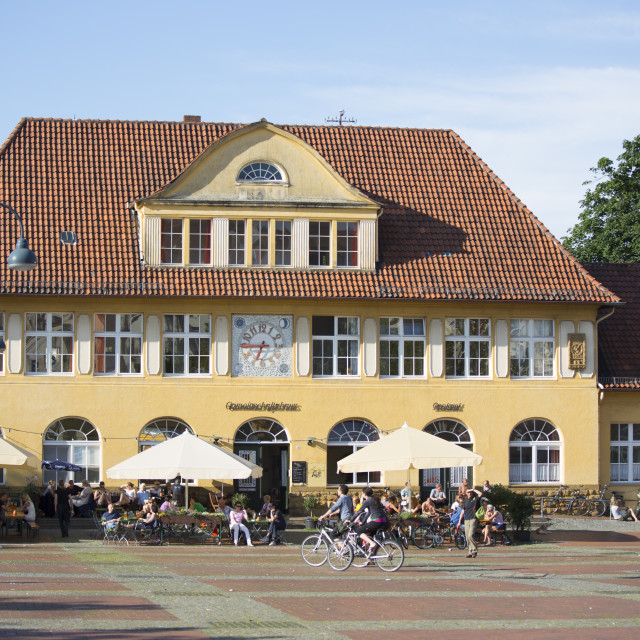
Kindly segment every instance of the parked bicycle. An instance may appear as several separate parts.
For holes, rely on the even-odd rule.
[[[605,495],[609,485],[604,485],[604,487],[599,491],[598,496],[590,497],[585,498],[582,508],[580,512],[583,515],[587,515],[599,517],[603,516],[606,512],[608,507],[607,501],[605,499]]]
[[[464,533],[458,530],[449,522],[439,519],[435,519],[430,522],[419,525],[416,529],[414,535],[414,542],[419,549],[428,549],[438,545],[443,545],[446,540],[449,544],[454,545],[459,549],[464,549],[466,545],[466,539]]]
[[[584,511],[585,507],[585,497],[581,495],[580,489],[573,490],[571,498],[564,497],[561,492],[569,487],[561,484],[556,494],[556,495],[548,500],[548,506],[550,514],[555,514],[562,510],[566,511],[567,514],[571,515],[575,514],[577,515],[587,513]]]

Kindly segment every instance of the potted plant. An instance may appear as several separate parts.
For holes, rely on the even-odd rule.
[[[530,541],[530,533],[531,517],[534,513],[535,509],[534,499],[530,497],[514,492],[508,504],[508,518],[512,525],[514,533],[514,539],[522,541]]]
[[[314,529],[314,520],[313,516],[312,509],[318,506],[319,501],[317,496],[313,494],[307,494],[303,499],[303,507],[308,511],[310,515],[305,518],[305,528],[310,529]]]
[[[232,506],[239,502],[242,506],[243,510],[246,510],[249,500],[248,494],[238,493],[233,495],[231,503]]]

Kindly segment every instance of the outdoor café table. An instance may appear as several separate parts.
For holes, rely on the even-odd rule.
[[[21,538],[22,538],[22,522],[25,516],[24,512],[20,510],[11,508],[13,509],[5,510],[5,516],[7,523],[7,533],[9,528],[16,528]]]
[[[185,514],[165,514],[160,517],[160,522],[165,529],[165,536],[178,538],[186,542],[191,539],[198,540],[204,542],[208,540],[214,541],[221,545],[221,529],[227,522],[225,518],[220,516],[200,514],[195,515]]]
[[[253,519],[251,520],[246,520],[250,534],[253,541],[258,541],[262,538],[267,535],[269,525],[271,521],[264,519]]]

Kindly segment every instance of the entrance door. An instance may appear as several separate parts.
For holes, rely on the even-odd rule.
[[[237,431],[234,440],[234,453],[263,467],[263,474],[261,478],[235,482],[236,491],[246,493],[250,498],[249,507],[254,508],[261,508],[263,503],[262,496],[267,493],[272,496],[272,502],[278,506],[282,511],[288,511],[289,483],[289,439],[284,427],[274,420],[265,418],[257,418],[244,423]]]

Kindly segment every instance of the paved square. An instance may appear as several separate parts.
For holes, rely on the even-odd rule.
[[[76,539],[55,542],[55,536],[44,536],[42,543],[3,539],[0,554],[0,638],[43,638],[109,640],[222,638],[392,640],[396,638],[450,639],[473,628],[475,640],[507,640],[517,633],[519,640],[593,640],[640,636],[640,536],[631,528],[629,534],[592,536],[584,532],[560,532],[529,545],[481,549],[476,560],[465,559],[465,552],[443,548],[407,551],[405,566],[391,575],[372,567],[336,573],[327,565],[313,569],[303,562],[296,544],[281,547],[183,546],[105,546],[99,541]]]

